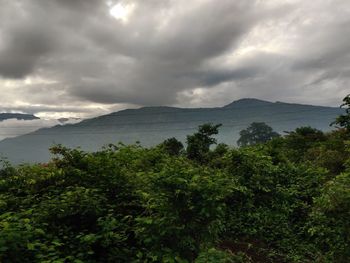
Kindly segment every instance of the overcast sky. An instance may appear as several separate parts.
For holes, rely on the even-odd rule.
[[[63,117],[70,116],[85,117],[94,116],[129,107],[137,107],[147,105],[164,105],[188,107],[222,106],[234,100],[246,97],[252,97],[274,101],[281,101],[323,105],[338,106],[345,95],[350,92],[350,0],[344,0],[164,0],[122,0],[118,1],[86,0],[0,0],[0,111],[11,111],[32,113],[46,117]]]

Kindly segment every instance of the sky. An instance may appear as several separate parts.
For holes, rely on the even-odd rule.
[[[100,0],[0,0],[0,112],[19,112],[32,113],[43,118],[76,117],[86,118],[124,109],[143,106],[162,105],[185,107],[205,107],[222,106],[240,98],[257,98],[266,100],[332,106],[339,106],[343,97],[350,93],[350,0],[342,0],[141,0],[104,1]]]

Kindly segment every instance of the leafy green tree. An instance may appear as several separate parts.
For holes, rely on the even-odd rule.
[[[318,143],[326,140],[326,138],[323,132],[317,129],[313,128],[309,126],[304,126],[306,127],[300,127],[291,132],[288,132],[288,136],[287,134],[286,139],[288,146],[289,147],[295,149],[301,149],[305,151],[309,148],[316,143]]]
[[[334,122],[330,125],[337,125],[342,128],[345,128],[349,134],[350,132],[350,94],[343,99],[343,105],[342,103],[341,107],[346,107],[345,112],[345,114],[338,116]]]
[[[213,170],[209,169],[204,169],[195,163],[191,162],[184,158],[166,159],[157,172],[144,172],[139,175],[149,184],[142,192],[143,199],[147,209],[145,214],[137,218],[137,224],[135,232],[138,239],[142,241],[146,249],[147,258],[156,258],[158,262],[192,262],[199,252],[202,246],[209,244],[216,240],[223,226],[223,217],[226,209],[224,201],[227,196],[234,190],[234,186],[229,178],[222,174],[217,173],[213,177]],[[191,261],[172,261],[176,257],[187,259]]]
[[[210,146],[217,143],[217,140],[212,136],[218,134],[218,130],[223,124],[216,124],[216,125],[209,123],[202,125],[198,127],[198,131],[192,135],[187,135],[187,157],[192,160],[195,160],[201,163],[207,161],[210,150]]]
[[[272,139],[280,136],[277,132],[273,131],[273,129],[265,123],[263,122],[254,122],[250,124],[250,126],[246,129],[242,130],[240,133],[240,137],[237,143],[240,146],[244,146],[253,145],[261,143],[266,143],[266,142],[271,140]]]
[[[315,206],[311,215],[311,221],[309,230],[309,234],[315,239],[314,241],[321,249],[329,262],[339,262],[344,263],[349,262],[350,256],[350,222],[349,218],[350,212],[350,173],[342,173],[326,184],[322,190],[322,195],[315,200]]]
[[[316,147],[327,139],[325,135],[322,131],[316,129],[309,126],[304,127],[300,127],[291,132],[288,132],[287,136],[285,136],[285,141],[284,139],[285,147],[284,151],[286,155],[287,154],[289,159],[296,162],[300,162],[310,157],[310,155],[306,156],[307,151],[312,147]]]
[[[175,155],[173,156],[180,155],[180,154],[184,148],[183,143],[178,140],[174,137],[167,139],[162,143],[161,142],[160,147],[164,149],[169,155]]]
[[[216,147],[212,150],[211,150],[208,156],[209,158],[208,166],[209,164],[209,166],[218,168],[223,166],[223,161],[222,163],[223,158],[228,151],[229,151],[229,147],[228,145],[223,143],[220,143],[216,145]]]
[[[215,148],[213,151],[213,154],[216,156],[222,157],[224,154],[228,152],[229,148],[229,146],[227,144],[223,143],[219,143]]]
[[[299,258],[315,249],[305,238],[305,225],[312,207],[314,197],[320,196],[320,186],[326,182],[326,173],[325,169],[312,168],[303,164],[281,163],[275,164],[270,156],[265,155],[264,147],[244,147],[229,151],[224,158],[227,163],[225,169],[227,173],[231,175],[233,180],[238,180],[241,191],[233,192],[231,197],[226,199],[229,210],[225,237],[231,240],[240,240],[240,242],[232,244],[233,247],[241,247],[246,243],[253,257],[260,254],[259,258],[267,258],[262,262],[308,262]],[[272,258],[268,259],[265,248],[274,244],[269,250]],[[277,257],[278,253],[285,254],[286,259],[282,260]],[[257,260],[252,262],[261,262]]]
[[[296,127],[295,131],[289,132],[286,133],[291,136],[296,135],[306,138],[310,140],[315,141],[324,139],[324,135],[323,132],[317,129],[313,128],[309,126],[305,126],[297,128]]]
[[[307,161],[305,160],[312,162],[315,166],[327,168],[330,172],[331,174],[336,175],[337,175],[343,171],[344,171],[345,167],[345,157],[344,153],[340,152],[340,151],[328,149],[322,145],[318,147],[313,147],[308,150],[305,155],[304,160]]]

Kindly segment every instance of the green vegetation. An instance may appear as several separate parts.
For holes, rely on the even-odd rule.
[[[345,107],[346,114],[341,115],[331,124],[336,125],[337,125],[343,128],[345,128],[349,133],[350,129],[350,94],[343,99],[343,103],[341,106],[341,107]]]
[[[273,138],[267,142],[235,149],[223,144],[216,145],[215,135],[219,132],[219,125],[205,124],[194,134],[187,137],[187,150],[174,137],[153,148],[144,148],[138,145],[110,145],[97,152],[86,152],[57,145],[50,150],[55,156],[49,163],[14,167],[5,162],[0,173],[0,262],[170,262],[225,262],[350,262],[350,138],[348,126],[327,134],[309,127],[301,127],[283,137]]]
[[[171,155],[181,155],[179,154],[183,151],[184,147],[182,143],[174,137],[173,137],[166,140],[162,143],[161,142],[160,147],[162,147],[164,151]]]
[[[217,143],[217,140],[212,136],[218,134],[218,130],[221,125],[222,124],[214,125],[208,123],[203,125],[199,126],[198,131],[192,135],[187,135],[187,157],[192,160],[195,160],[201,163],[207,162],[209,156],[210,150],[210,146]]]
[[[241,131],[240,133],[240,137],[237,143],[240,146],[244,146],[253,145],[261,143],[265,143],[275,138],[280,136],[277,132],[273,131],[273,129],[265,123],[263,122],[253,122],[248,128]]]

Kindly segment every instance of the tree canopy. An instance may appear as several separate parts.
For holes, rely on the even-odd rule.
[[[165,151],[171,155],[179,155],[184,148],[184,147],[181,141],[178,140],[174,137],[167,139],[162,143],[160,145]]]
[[[188,158],[199,162],[203,162],[207,161],[208,154],[210,149],[210,146],[217,143],[217,140],[213,136],[219,133],[218,129],[223,125],[219,124],[215,124],[208,123],[199,126],[197,132],[191,135],[187,135],[187,148],[186,150]]]
[[[345,108],[345,114],[338,116],[336,120],[331,124],[333,125],[337,125],[342,128],[346,129],[349,134],[350,132],[350,94],[343,99],[343,104],[340,106]]]
[[[261,143],[264,143],[272,139],[280,136],[277,132],[273,131],[273,129],[265,123],[263,122],[254,122],[250,124],[250,126],[240,132],[240,137],[237,143],[240,146],[244,146],[253,145]]]

